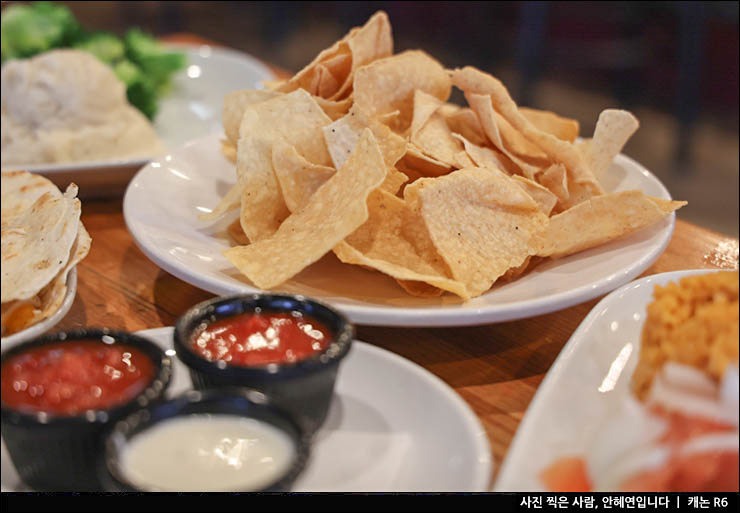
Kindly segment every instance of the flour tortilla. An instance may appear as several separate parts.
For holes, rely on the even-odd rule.
[[[78,190],[76,185],[70,184],[63,196],[60,192],[47,191],[36,199],[30,206],[26,205],[21,212],[2,219],[2,302],[27,299],[35,295],[55,277],[64,267],[69,258],[70,251],[78,233],[81,208],[80,202],[76,197]],[[18,210],[10,198],[8,206],[4,197],[3,202],[7,209]],[[17,201],[25,203],[21,195]]]

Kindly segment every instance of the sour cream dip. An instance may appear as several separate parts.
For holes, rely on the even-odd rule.
[[[290,468],[296,457],[295,444],[289,436],[269,423],[255,419],[226,414],[194,414],[165,420],[134,436],[121,452],[121,472],[133,485],[142,490],[170,492],[201,492],[254,491],[264,489],[280,479]]]

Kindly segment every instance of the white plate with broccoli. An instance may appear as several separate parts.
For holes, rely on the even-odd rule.
[[[74,48],[89,51],[110,67],[125,86],[128,102],[150,119],[167,152],[187,141],[221,129],[221,111],[224,94],[237,89],[260,87],[261,81],[272,78],[270,70],[255,58],[241,52],[204,45],[164,45],[134,27],[121,37],[105,32],[92,32],[79,25],[70,11],[61,4],[41,2],[33,4],[18,4],[2,9],[2,52],[3,64],[11,59],[31,57],[46,51],[59,48]],[[3,169],[23,169],[44,175],[63,190],[71,181],[79,185],[81,197],[121,195],[133,174],[158,154],[104,160],[25,165],[21,161],[3,165]]]

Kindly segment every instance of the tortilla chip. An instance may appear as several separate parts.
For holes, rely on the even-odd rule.
[[[353,103],[353,98],[349,97],[345,99],[337,101],[333,101],[318,97],[314,97],[314,99],[328,117],[333,121],[345,116],[348,112]]]
[[[442,101],[417,89],[414,96],[414,115],[410,130],[410,141],[426,155],[451,167],[458,167],[458,154],[465,151],[463,146],[453,135],[443,115],[437,111],[442,105]]]
[[[392,132],[390,128],[367,115],[355,104],[348,114],[323,128],[323,134],[335,168],[339,169],[358,143],[365,128],[370,128],[380,146],[384,161],[387,167],[391,168],[406,153],[406,142],[403,138]]]
[[[236,245],[248,245],[250,242],[244,233],[238,218],[229,225],[227,229],[228,234]]]
[[[398,164],[398,168],[411,178],[417,175],[423,177],[429,177],[442,176],[448,174],[454,167],[427,155],[426,155],[411,142],[407,147],[405,155]]]
[[[454,280],[464,283],[470,297],[476,297],[490,289],[493,283],[509,269],[523,264],[527,257],[540,251],[548,219],[539,209],[536,203],[509,177],[501,171],[481,168],[465,168],[435,179],[423,178],[405,187],[404,195],[410,206],[420,213],[436,249],[450,268]]]
[[[537,255],[558,258],[600,245],[654,223],[686,204],[686,201],[673,201],[647,196],[642,191],[631,190],[594,197],[552,217],[546,233],[546,244]]]
[[[388,169],[386,177],[380,187],[382,190],[395,195],[400,190],[403,185],[409,181],[409,176],[400,171],[395,166]]]
[[[289,216],[272,236],[256,241],[247,246],[240,246],[223,251],[226,258],[257,286],[265,290],[283,283],[320,258],[363,224],[368,218],[367,198],[371,191],[379,187],[385,178],[386,170],[380,149],[370,129],[366,129],[354,151],[339,170],[312,195],[310,200],[303,208]]]
[[[488,142],[482,126],[478,117],[472,109],[468,108],[464,108],[452,114],[445,116],[448,124],[452,132],[460,135],[472,143],[479,146],[483,146]]]
[[[369,218],[364,224],[334,248],[334,252],[342,262],[376,269],[399,280],[408,280],[426,283],[436,288],[450,291],[464,298],[469,297],[463,284],[450,279],[450,271],[435,249],[417,213],[407,207],[405,201],[382,190],[376,190],[368,198]],[[429,290],[421,285],[408,285],[415,290]]]
[[[568,200],[570,196],[568,188],[567,173],[564,165],[558,163],[551,166],[542,173],[537,176],[537,181],[555,195],[561,203]]]
[[[394,279],[408,294],[418,297],[440,297],[445,291],[441,289],[423,282],[411,280],[404,280]]]
[[[371,17],[364,26],[351,29],[344,37],[329,48],[324,50],[308,65],[286,82],[277,87],[278,92],[291,92],[301,87],[314,95],[333,100],[339,100],[347,96],[351,91],[354,71],[360,67],[377,59],[391,55],[393,51],[393,43],[390,24],[386,13],[379,11]],[[321,91],[322,80],[328,84],[330,75],[332,79],[332,87],[327,86]]]
[[[489,96],[470,93],[466,93],[466,97],[472,108],[480,120],[482,126],[486,135],[492,144],[520,169],[518,173],[530,179],[534,179],[537,174],[542,171],[541,165],[534,165],[529,163],[521,157],[508,149],[501,134],[498,121],[502,119],[494,110],[491,100]]]
[[[562,117],[552,112],[524,107],[519,107],[520,113],[525,117],[539,130],[549,133],[562,140],[573,143],[579,135],[579,125],[578,120]]]
[[[202,221],[214,221],[222,217],[227,212],[237,208],[240,206],[243,187],[240,183],[235,183],[229,190],[216,207],[209,213],[199,215],[198,219]]]
[[[587,144],[578,147],[586,154],[586,160],[596,176],[602,176],[608,169],[614,158],[619,154],[626,143],[639,127],[639,122],[629,111],[608,109],[602,111],[598,119],[592,140]]]
[[[414,91],[419,89],[443,101],[448,99],[451,89],[450,79],[441,64],[427,54],[418,50],[405,52],[375,61],[356,70],[354,78],[354,93],[355,103],[370,116],[382,115],[396,110],[400,113],[390,126],[396,133],[404,133],[410,126],[413,114]]]
[[[520,172],[520,168],[504,155],[497,150],[483,146],[479,146],[469,141],[460,134],[453,134],[453,136],[462,142],[466,152],[475,165],[470,167],[485,167],[493,169],[498,169],[505,172],[511,176]]]
[[[226,159],[230,161],[232,164],[236,164],[237,155],[236,154],[237,150],[236,145],[227,139],[221,139],[221,147],[222,153]]]
[[[525,137],[534,143],[553,160],[564,164],[569,174],[569,182],[574,182],[581,185],[584,193],[577,198],[603,194],[603,189],[588,166],[573,145],[539,129],[520,113],[515,103],[502,83],[497,79],[472,67],[454,70],[452,76],[453,83],[467,93],[466,97],[470,94],[489,95],[493,104],[494,109]],[[570,200],[574,198],[572,189]]]
[[[350,71],[345,82],[333,97],[335,99],[343,97],[352,90],[354,73],[359,68],[375,60],[393,55],[393,41],[390,22],[385,12],[379,11],[371,17],[363,27],[354,29],[348,34],[347,38],[352,58]]]
[[[518,175],[513,175],[511,178],[537,203],[540,209],[545,215],[549,216],[558,201],[558,197],[545,187],[533,181]]]
[[[412,120],[409,131],[409,138],[412,139],[422,128],[429,120],[432,115],[443,105],[442,101],[435,97],[418,89],[414,91],[413,100],[413,113]]]
[[[225,95],[222,110],[222,119],[225,135],[235,148],[239,137],[239,129],[244,112],[248,106],[265,101],[280,95],[281,93],[270,90],[245,89],[230,92]]]
[[[323,63],[330,62],[338,56],[351,56],[351,51],[349,45],[344,38],[336,42],[330,47],[320,52],[314,60],[288,80],[280,85],[274,90],[284,93],[289,93],[301,89],[306,90],[310,95],[318,96],[318,87],[322,70],[326,68]]]
[[[316,77],[317,77],[316,84],[316,96],[324,98],[329,98],[336,92],[337,92],[341,84],[337,80],[334,76],[324,64],[320,64],[317,68]],[[348,61],[349,61],[349,56],[338,56],[336,57]]]
[[[294,147],[289,145],[282,141],[277,141],[273,144],[272,159],[274,171],[279,183],[283,198],[290,212],[296,212],[306,204],[317,189],[335,174],[336,170],[332,167],[313,164],[298,154]]]
[[[241,189],[241,225],[249,240],[255,242],[273,234],[290,212],[284,200],[273,169],[272,156],[272,147],[275,141],[282,141],[294,147],[299,154],[313,164],[328,166],[332,161],[321,133],[321,128],[332,123],[314,100],[306,91],[301,89],[249,106],[245,111],[240,129],[237,157],[237,176]]]

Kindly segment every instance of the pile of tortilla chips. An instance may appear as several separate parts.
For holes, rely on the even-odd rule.
[[[207,218],[216,219],[232,208],[240,208],[240,221],[229,230],[240,244],[225,251],[226,258],[257,286],[266,290],[278,286],[331,251],[343,262],[390,274],[409,294],[432,297],[447,291],[467,300],[487,292],[498,279],[520,276],[538,259],[563,256],[599,245],[655,222],[686,203],[645,196],[640,190],[606,194],[598,180],[639,125],[632,113],[611,109],[601,113],[593,138],[577,141],[579,122],[552,113],[517,106],[502,83],[494,77],[472,67],[449,70],[420,49],[395,54],[388,15],[378,11],[363,27],[355,28],[289,80],[268,83],[266,89],[233,91],[224,99],[224,151],[235,159],[237,182]],[[464,107],[447,102],[453,86],[463,90],[468,106]]]
[[[2,336],[8,336],[40,322],[54,314],[61,306],[67,291],[67,278],[71,269],[88,254],[91,243],[91,238],[80,221],[81,207],[80,200],[76,198],[77,186],[71,183],[64,194],[51,182],[45,178],[23,171],[2,172]]]

